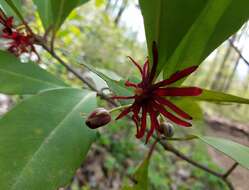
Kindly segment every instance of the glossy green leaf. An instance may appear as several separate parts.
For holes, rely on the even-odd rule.
[[[233,95],[220,92],[211,90],[203,90],[202,94],[199,96],[193,97],[193,99],[198,100],[211,102],[220,103],[225,102],[236,103],[245,104],[249,104],[249,99],[244,98]]]
[[[59,80],[49,73],[42,69],[36,64],[31,62],[25,63],[19,62],[21,61],[11,54],[6,52],[0,51],[0,92],[7,94],[32,94],[37,93],[44,90],[66,86],[63,82]]]
[[[144,20],[145,33],[146,33],[147,46],[149,51],[150,57],[152,52],[151,50],[152,42],[156,41],[158,46],[159,52],[159,67],[162,67],[171,56],[184,36],[200,13],[204,6],[207,0],[190,0],[186,1],[178,0],[157,0],[151,1],[143,0],[139,0],[139,2]]]
[[[198,138],[209,145],[222,152],[237,162],[241,165],[248,169],[249,169],[249,147],[247,147],[238,143],[228,140],[220,138],[198,136]]]
[[[91,144],[95,138],[95,133],[86,127],[80,113],[81,112],[87,113],[96,107],[96,100],[95,93],[78,89],[64,88],[65,89],[50,90],[31,97],[22,102],[14,108],[2,118],[0,120],[0,172],[0,189],[11,190],[54,190],[69,183],[75,171],[80,165],[84,159]]]
[[[147,158],[146,158],[137,169],[133,176],[134,182],[135,180],[135,185],[133,186],[129,186],[127,185],[122,188],[122,190],[148,190],[149,181],[148,177],[148,173],[149,161],[151,161]]]
[[[73,9],[89,1],[90,0],[34,0],[34,2],[36,5],[43,24],[43,25],[45,29],[53,28],[56,30],[60,29],[59,28],[67,17],[71,12]]]
[[[166,78],[176,71],[192,65],[198,65],[220,44],[231,35],[237,31],[249,17],[249,2],[246,0],[193,0],[184,1],[180,0],[156,0],[154,1],[140,0],[140,5],[144,19],[146,35],[150,56],[151,58],[151,51],[152,41],[156,41],[159,48],[159,61],[158,74],[163,68],[165,78]]]

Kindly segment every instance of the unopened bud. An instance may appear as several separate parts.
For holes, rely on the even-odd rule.
[[[105,110],[107,109],[101,108],[96,108],[87,118],[85,122],[86,124],[89,128],[94,129],[98,128],[107,124],[111,121],[111,117],[109,111]]]
[[[174,134],[174,129],[172,124],[168,122],[164,122],[160,124],[160,130],[162,134],[164,134],[165,137],[172,137]]]

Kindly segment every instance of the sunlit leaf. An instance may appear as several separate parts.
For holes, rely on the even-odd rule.
[[[171,100],[172,102],[187,113],[195,120],[199,120],[203,119],[203,114],[202,110],[197,101],[190,100],[186,99],[178,98],[180,99],[176,98],[175,98]]]
[[[249,99],[248,99],[233,95],[220,92],[211,90],[203,90],[202,94],[199,96],[193,97],[193,99],[198,100],[217,103],[227,102],[234,103],[249,104]]]
[[[43,24],[45,29],[54,28],[52,29],[58,30],[64,21],[73,9],[89,1],[89,0],[42,0],[34,0],[34,2],[36,5]]]
[[[72,177],[75,171],[80,165],[84,159],[89,148],[95,137],[95,133],[86,127],[82,118],[79,112],[87,113],[96,107],[96,100],[95,93],[69,88],[53,90],[44,92],[38,95],[32,96],[21,103],[0,119],[0,172],[0,189],[11,190],[54,190],[67,185]]]

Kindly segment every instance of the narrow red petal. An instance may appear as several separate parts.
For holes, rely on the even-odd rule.
[[[137,85],[137,84],[134,83],[127,80],[125,83],[125,86],[130,87],[135,87],[136,89]]]
[[[198,67],[199,66],[191,66],[193,67],[189,67],[183,70],[177,72],[172,75],[167,79],[160,82],[154,85],[155,87],[159,87],[168,85],[173,83],[189,75],[195,71]]]
[[[164,98],[156,96],[155,99],[157,102],[166,106],[176,113],[183,118],[191,120],[192,118],[191,116],[182,110],[174,104],[172,103],[168,100]]]
[[[152,48],[153,57],[153,61],[152,68],[150,74],[149,82],[152,82],[155,76],[158,63],[158,51],[157,46],[155,41],[153,41]]]
[[[139,105],[135,104],[133,104],[133,110],[132,108],[133,114],[132,119],[136,125],[137,133],[138,135],[139,131],[139,125],[140,119],[138,113],[139,115],[140,109],[141,107]]]
[[[197,87],[168,87],[164,88],[160,88],[155,91],[155,93],[159,96],[198,96],[202,93],[202,89],[201,89]]]
[[[167,118],[173,122],[181,126],[188,127],[192,126],[191,125],[191,123],[185,121],[180,119],[169,112],[162,106],[156,103],[154,103],[154,105],[158,111],[162,114]]]
[[[141,124],[141,128],[139,132],[136,136],[138,138],[142,138],[144,135],[146,130],[147,120],[147,109],[144,105],[144,107],[142,107],[142,115]]]
[[[132,107],[133,106],[131,106],[127,108],[122,111],[116,118],[116,120],[120,119],[125,116],[131,111]]]
[[[147,78],[148,76],[148,70],[149,60],[147,59],[143,67],[143,70],[142,74],[143,72],[142,77],[143,81],[148,80]]]
[[[152,135],[153,135],[155,128],[159,128],[159,124],[157,120],[157,116],[156,116],[155,112],[151,111],[153,112],[149,112],[150,114],[151,126],[149,132],[147,133],[146,140],[145,144],[147,144]]]
[[[128,57],[132,62],[139,70],[141,74],[142,76],[143,74],[143,72],[141,67],[132,57],[128,56]]]

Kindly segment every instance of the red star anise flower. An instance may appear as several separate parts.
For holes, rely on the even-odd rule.
[[[197,69],[197,66],[193,66],[177,72],[172,75],[167,79],[156,83],[154,83],[156,76],[156,72],[158,61],[158,53],[155,41],[153,44],[153,65],[150,71],[148,67],[149,62],[148,59],[142,67],[134,60],[130,56],[129,58],[132,62],[139,70],[142,79],[140,83],[136,84],[126,80],[125,86],[134,88],[134,96],[115,96],[111,98],[116,99],[133,99],[134,101],[132,105],[125,109],[120,113],[116,119],[117,120],[125,116],[131,112],[133,113],[132,118],[135,123],[137,128],[137,132],[136,137],[141,138],[145,135],[146,131],[147,119],[147,115],[149,115],[151,124],[150,129],[147,134],[146,144],[150,138],[153,134],[156,129],[159,135],[161,130],[160,128],[158,118],[159,114],[165,117],[170,121],[180,126],[188,127],[191,126],[190,120],[192,120],[192,117],[174,104],[165,97],[188,96],[197,96],[202,93],[202,89],[195,87],[176,87],[168,86],[189,75]],[[173,114],[167,110],[169,109],[176,114]]]
[[[28,53],[31,54],[32,52],[36,54],[39,59],[39,57],[34,47],[35,39],[33,34],[27,26],[21,27],[16,28],[14,25],[14,18],[12,17],[7,17],[4,12],[0,9],[0,23],[3,27],[0,37],[10,41],[7,43],[8,49],[8,51],[16,55],[17,56],[19,56],[24,53]]]

